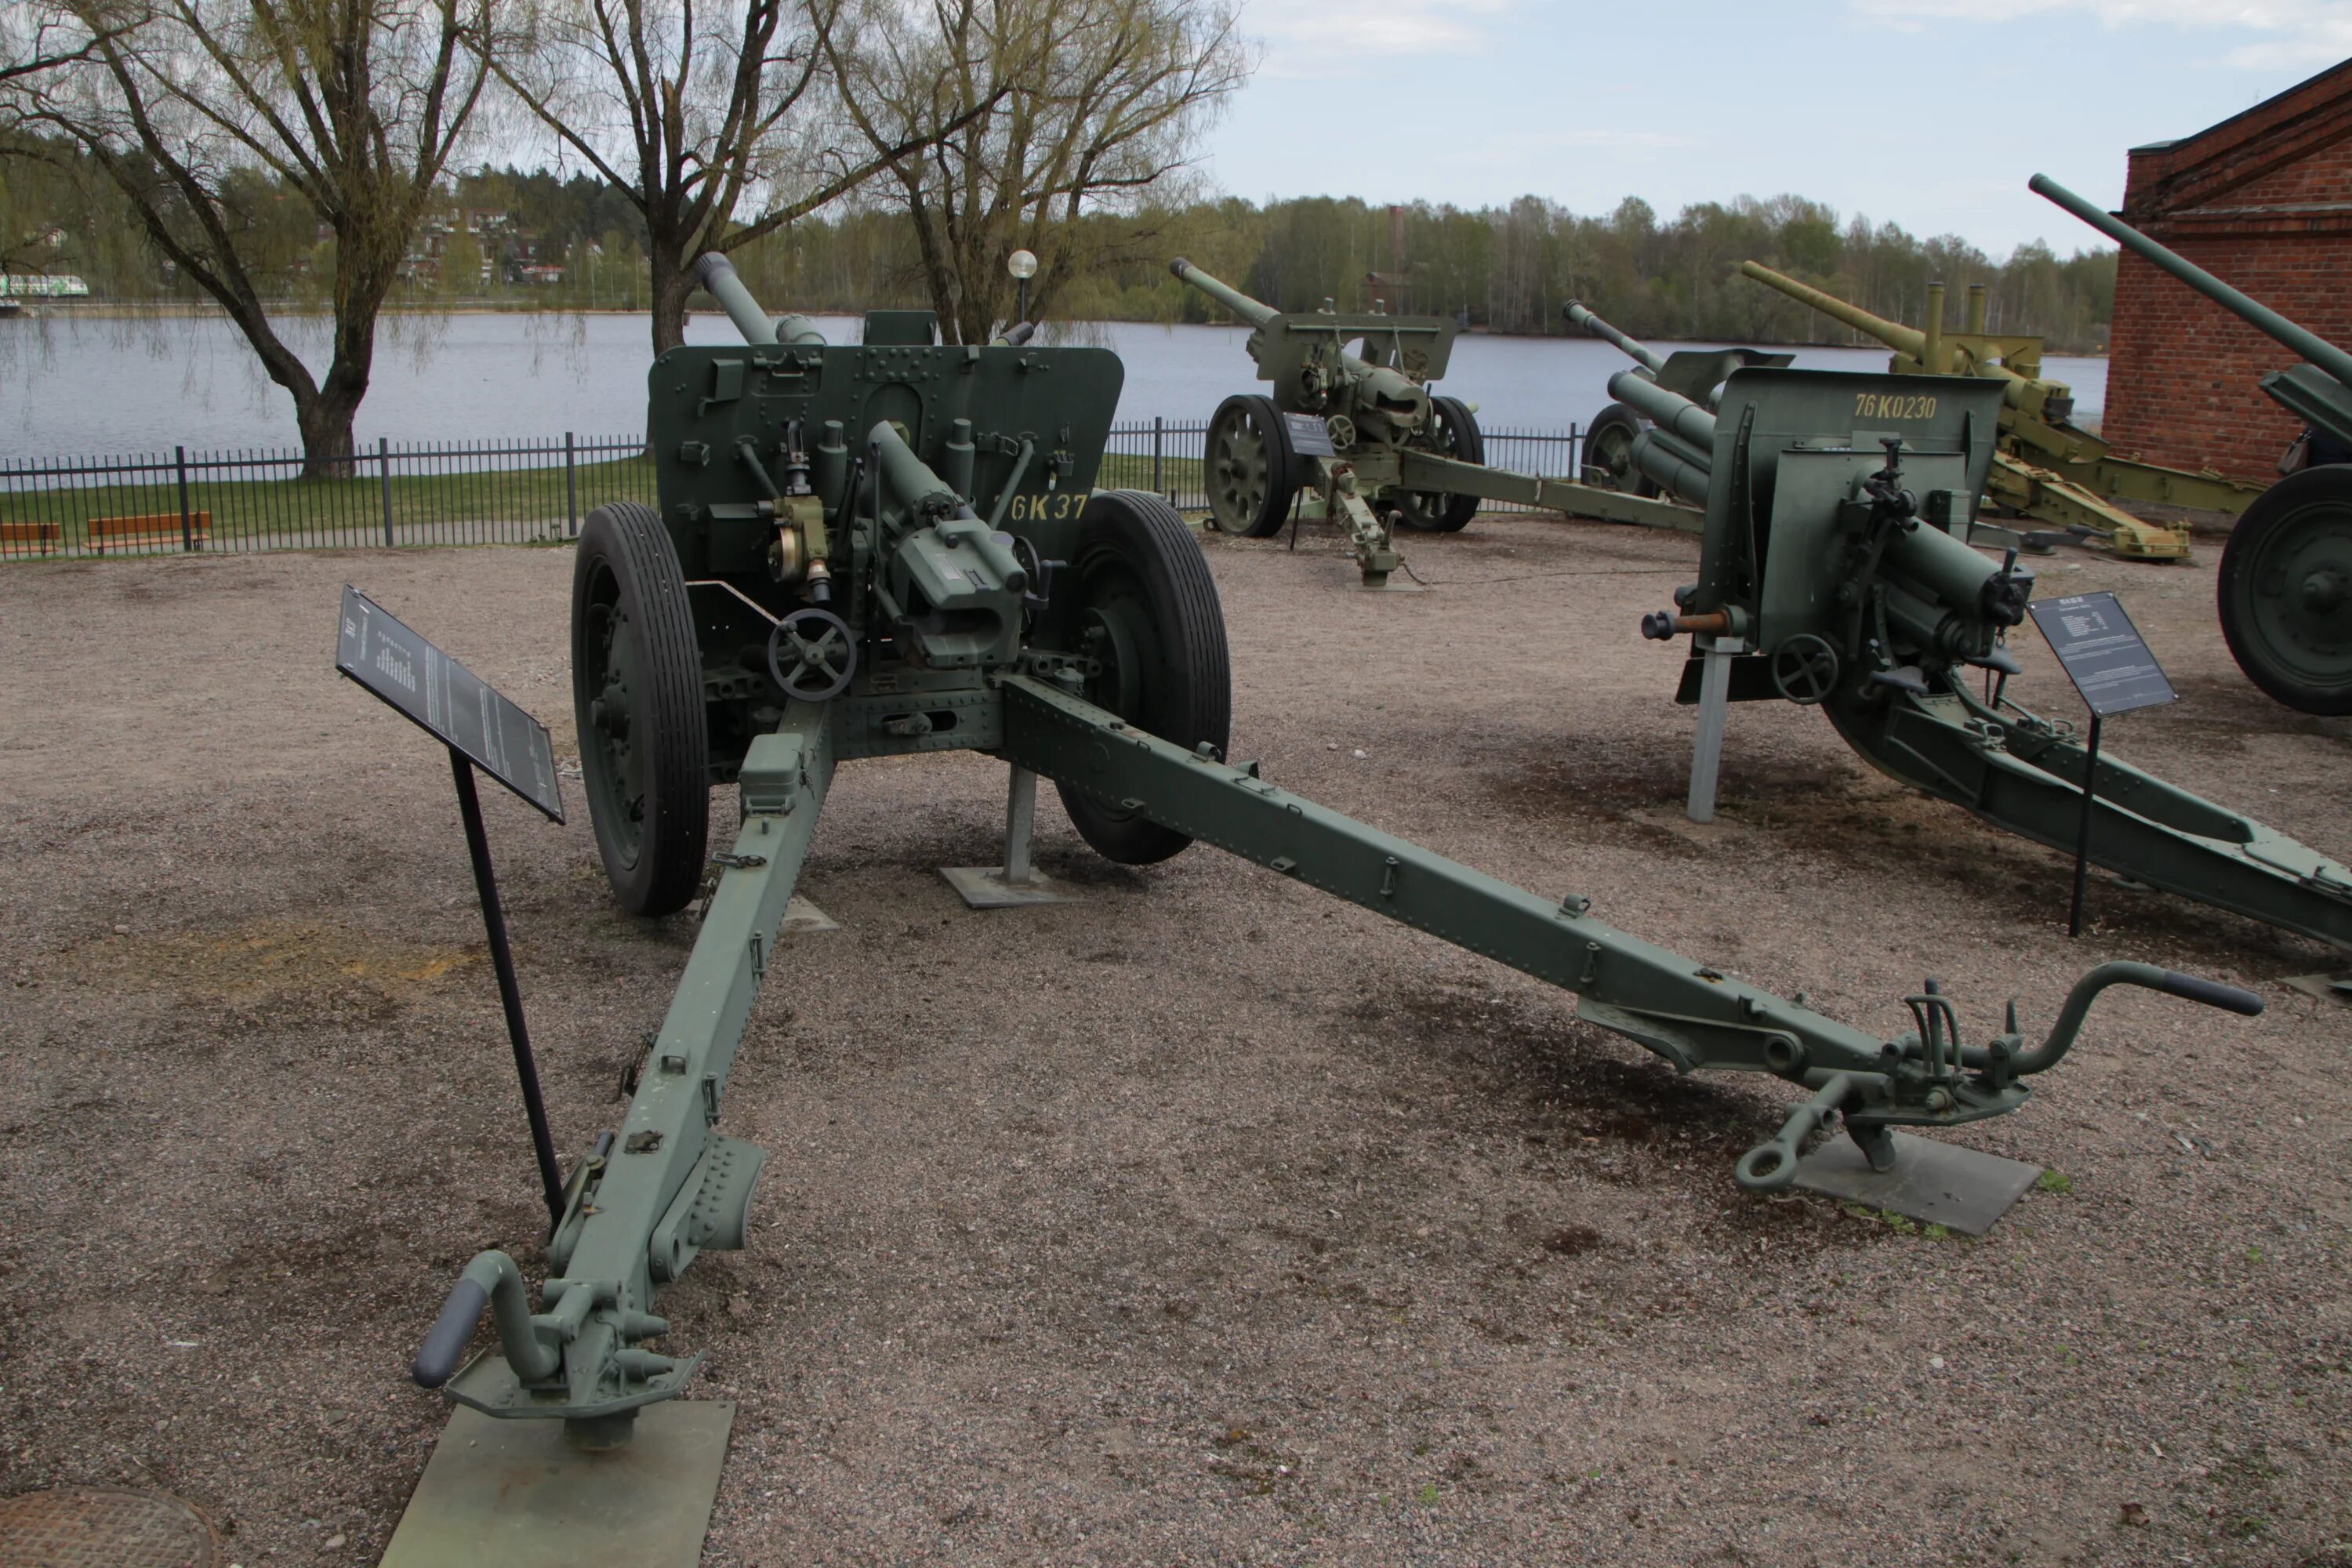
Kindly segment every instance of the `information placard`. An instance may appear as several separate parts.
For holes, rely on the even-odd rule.
[[[2103,717],[2175,701],[2179,697],[2113,593],[2100,592],[2030,603],[2034,620],[2093,714]]]
[[[346,585],[341,603],[336,668],[363,686],[553,820],[563,822],[564,810],[548,731],[532,717],[353,587]]]
[[[1331,457],[1336,455],[1328,423],[1322,416],[1311,414],[1286,413],[1284,417],[1292,449],[1298,455],[1311,457]]]

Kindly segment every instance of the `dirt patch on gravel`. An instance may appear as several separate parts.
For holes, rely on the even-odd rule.
[[[1785,1085],[1675,1074],[1529,980],[1206,850],[1135,871],[1092,858],[1046,794],[1037,853],[1078,902],[975,916],[931,870],[994,852],[1003,770],[971,755],[845,766],[802,886],[844,929],[789,941],[744,1038],[724,1125],[772,1152],[746,1250],[706,1257],[662,1298],[674,1348],[709,1352],[702,1394],[739,1405],[709,1563],[2286,1563],[2334,1561],[2352,1540],[2351,1017],[2280,987],[2326,955],[2243,921],[2100,885],[2089,937],[2063,940],[2063,862],[1871,773],[1818,718],[1773,702],[1734,707],[1718,824],[1680,817],[1690,712],[1670,702],[1680,656],[1633,633],[1693,567],[1686,538],[1490,516],[1459,537],[1405,541],[1432,593],[1358,595],[1327,531],[1279,543],[1209,542],[1235,647],[1235,748],[1282,784],[1548,896],[1580,891],[1613,923],[1880,1033],[1906,1026],[1899,995],[1937,974],[1979,1037],[2014,993],[2032,1030],[2089,963],[2131,957],[2261,987],[2271,1012],[2241,1021],[2136,991],[2103,999],[2077,1050],[2023,1111],[1955,1137],[2059,1172],[1981,1242],[1934,1237],[1824,1201],[1744,1197],[1730,1163],[1786,1113]],[[14,566],[0,574],[0,1492],[61,1484],[166,1486],[206,1509],[247,1568],[373,1561],[445,1419],[403,1368],[464,1258],[494,1244],[535,1262],[534,1185],[446,774],[436,750],[330,671],[334,595],[353,580],[545,719],[569,752],[562,552],[410,552]],[[666,1006],[695,927],[617,914],[581,812],[556,828],[495,792],[484,798],[560,1148],[569,1159],[618,1118],[617,1074]],[[2043,565],[2044,592],[2118,589],[2185,698],[2112,727],[2114,751],[2338,856],[2352,856],[2352,724],[2290,714],[2239,680],[2211,622],[2212,551],[2189,568],[2138,568],[2070,553]],[[2044,648],[2021,641],[2019,693],[2063,717],[2073,702]],[[159,607],[229,631],[144,661]]]

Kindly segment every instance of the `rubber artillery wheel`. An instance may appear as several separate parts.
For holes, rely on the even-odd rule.
[[[1652,499],[1659,494],[1658,487],[1634,466],[1632,455],[1633,443],[1648,426],[1648,422],[1627,405],[1613,403],[1602,408],[1585,431],[1580,482],[1590,486]]]
[[[1207,432],[1204,473],[1211,521],[1220,532],[1251,538],[1268,537],[1281,531],[1300,482],[1283,419],[1270,398],[1261,395],[1235,395],[1219,405]]]
[[[2352,713],[2352,466],[2333,465],[2305,469],[2284,479],[2255,500],[2236,522],[2221,557],[2217,582],[2217,613],[2230,650],[2244,674],[2272,698],[2305,712],[2332,716]]]
[[[687,589],[672,540],[654,511],[635,502],[600,506],[585,519],[577,550],[572,594],[572,647],[575,711],[584,785],[597,843],[610,881],[622,905],[633,914],[659,917],[682,908],[696,893],[705,865],[709,824],[708,743],[699,652]]]
[[[1055,574],[1044,628],[1054,646],[1092,656],[1100,667],[1083,692],[1087,700],[1163,740],[1190,751],[1205,742],[1223,756],[1230,730],[1230,668],[1224,623],[1215,586],[1199,545],[1178,515],[1159,497],[1138,491],[1106,491],[1094,494],[1081,516],[1077,543],[1068,566]],[[1056,786],[1071,821],[1089,846],[1113,862],[1136,866],[1167,859],[1189,846],[1191,838],[1062,783]]]
[[[1422,449],[1467,463],[1484,466],[1483,436],[1469,407],[1459,399],[1441,396],[1431,398],[1431,422]],[[1481,503],[1478,497],[1429,491],[1398,490],[1392,498],[1397,521],[1420,531],[1458,532],[1475,516]]]

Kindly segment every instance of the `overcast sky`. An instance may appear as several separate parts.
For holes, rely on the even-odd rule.
[[[1319,195],[1483,206],[1534,193],[1583,214],[1602,214],[1636,194],[1667,216],[1687,203],[1793,192],[1926,235],[1956,233],[1998,256],[2037,237],[2063,254],[2105,242],[2024,188],[2039,170],[2108,208],[2120,204],[2127,147],[2189,135],[2352,55],[2352,4],[2299,0],[1243,0],[1243,28],[1264,42],[1265,63],[1210,135],[1206,172],[1223,190],[1253,198]]]

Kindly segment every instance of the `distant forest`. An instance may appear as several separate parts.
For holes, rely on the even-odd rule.
[[[1931,279],[1948,284],[1948,323],[1957,328],[1967,285],[1989,285],[1990,331],[2042,334],[2056,352],[2103,351],[2111,317],[2116,257],[2104,249],[2063,258],[2032,244],[1998,261],[1957,237],[1923,237],[1794,195],[1695,204],[1666,219],[1634,197],[1604,216],[1581,216],[1537,196],[1478,210],[1423,202],[1397,209],[1351,199],[1218,200],[1087,219],[1093,268],[1064,299],[1066,316],[1129,321],[1207,321],[1229,318],[1166,272],[1167,258],[1181,253],[1224,280],[1283,310],[1370,309],[1376,293],[1391,310],[1461,315],[1475,328],[1513,334],[1562,334],[1561,302],[1574,297],[1637,337],[1800,343],[1858,342],[1849,330],[1738,275],[1738,263],[1753,258],[1885,315],[1916,324]],[[446,183],[445,215],[421,240],[394,305],[481,303],[555,309],[634,309],[646,293],[643,234],[633,209],[598,179],[488,167]],[[81,177],[65,162],[0,161],[0,238],[12,268],[79,273],[105,300],[160,300],[189,296],[100,182]],[[844,205],[739,249],[735,261],[769,309],[853,313],[876,305],[927,305],[911,228],[903,210]],[[297,303],[325,287],[324,238],[299,205],[251,174],[233,206],[263,276]]]

